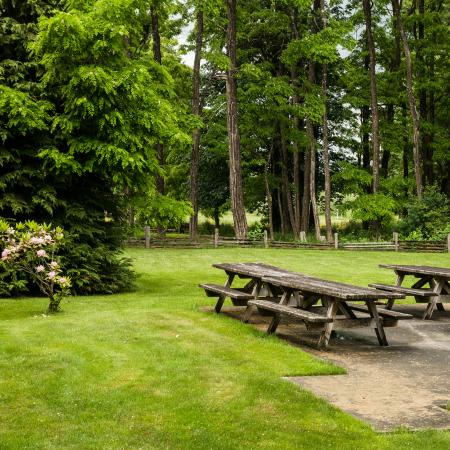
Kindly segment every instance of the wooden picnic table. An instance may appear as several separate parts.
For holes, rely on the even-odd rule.
[[[319,347],[327,347],[333,328],[345,328],[361,326],[374,326],[380,345],[388,345],[383,327],[396,326],[398,319],[411,319],[411,315],[376,308],[376,301],[403,298],[402,294],[346,284],[322,279],[290,271],[262,263],[219,263],[212,266],[226,272],[228,277],[224,286],[213,284],[201,284],[207,295],[218,298],[215,311],[220,312],[226,297],[230,297],[235,305],[248,305],[242,321],[246,322],[255,308],[269,312],[274,316],[267,332],[274,333],[283,315],[304,322],[308,329],[320,329],[322,332],[318,343]],[[250,280],[244,288],[231,288],[235,276]],[[293,296],[296,300],[295,307],[288,305]],[[317,302],[321,302],[324,308],[316,308]],[[359,305],[352,302],[362,302],[366,305]]]
[[[417,303],[428,303],[422,319],[430,319],[436,309],[444,311],[443,303],[450,303],[450,269],[448,268],[425,266],[388,264],[381,264],[380,267],[392,270],[396,273],[397,277],[396,284],[392,286],[379,283],[370,284],[370,286],[387,291],[403,293],[405,295],[409,295],[414,297]],[[410,287],[401,286],[406,276],[412,276],[419,279]],[[390,299],[385,307],[388,309],[392,309],[395,299]],[[427,289],[426,285],[430,286]]]
[[[283,276],[281,277],[263,277],[262,281],[270,285],[279,287],[284,291],[280,304],[285,306],[293,292],[300,292],[302,296],[301,310],[308,310],[321,301],[325,308],[325,312],[316,314],[320,317],[329,319],[325,322],[309,323],[305,320],[308,329],[321,329],[321,334],[318,343],[318,347],[327,348],[333,329],[339,328],[374,327],[380,345],[387,346],[388,342],[384,331],[385,327],[397,325],[397,319],[409,319],[413,316],[377,308],[376,303],[381,300],[404,298],[402,294],[395,293],[374,289],[312,277],[295,277]],[[275,331],[284,313],[275,314],[268,330],[271,333]],[[257,302],[249,301],[248,310],[245,315],[245,320],[249,316],[251,308],[255,306],[260,307]],[[358,305],[357,302],[361,302],[366,305]]]

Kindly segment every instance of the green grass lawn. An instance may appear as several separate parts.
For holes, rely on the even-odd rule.
[[[341,369],[314,358],[275,337],[269,337],[236,320],[199,311],[200,306],[215,303],[196,286],[200,282],[224,282],[224,274],[210,267],[213,262],[260,261],[332,279],[365,285],[371,281],[393,282],[393,273],[376,267],[381,262],[410,263],[449,266],[450,258],[444,254],[403,254],[368,252],[242,249],[181,250],[153,250],[135,249],[126,251],[134,260],[136,269],[141,274],[136,292],[112,296],[76,297],[62,303],[63,312],[53,316],[45,316],[46,300],[29,298],[0,300],[0,449],[136,449],[140,448],[171,449],[317,449],[450,448],[450,433],[441,431],[409,432],[402,430],[388,434],[376,434],[370,427],[303,390],[281,379],[285,375],[298,375],[343,373]]]

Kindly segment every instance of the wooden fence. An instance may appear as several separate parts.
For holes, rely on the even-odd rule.
[[[439,252],[450,252],[450,234],[446,241],[399,241],[397,232],[393,234],[393,240],[385,242],[378,241],[374,242],[340,242],[338,234],[334,234],[334,243],[322,242],[290,242],[269,240],[266,232],[263,239],[237,239],[233,237],[228,237],[220,236],[217,228],[214,235],[205,235],[199,236],[198,240],[194,243],[188,236],[184,237],[164,237],[152,232],[146,226],[143,238],[130,238],[126,240],[125,245],[132,247],[157,248],[220,248],[241,247],[264,248],[305,249],[332,249],[355,250],[392,251]]]

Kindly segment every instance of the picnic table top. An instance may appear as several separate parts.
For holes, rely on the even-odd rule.
[[[426,275],[439,277],[450,278],[450,268],[435,267],[429,266],[408,265],[386,264],[380,264],[379,267],[383,268],[390,269],[408,274],[416,275]]]
[[[328,296],[345,301],[360,300],[401,299],[405,296],[398,293],[390,292],[364,287],[357,286],[349,284],[310,277],[263,277],[263,281],[278,286],[315,294],[319,294]]]
[[[261,279],[271,284],[279,286],[290,287],[297,290],[320,294],[327,295],[344,300],[357,300],[399,299],[404,298],[404,295],[398,293],[390,292],[338,282],[326,280],[290,271],[274,266],[262,263],[216,263],[213,267],[227,271]]]
[[[213,267],[229,272],[235,273],[251,277],[260,278],[264,276],[269,276],[273,275],[278,276],[287,275],[296,276],[302,276],[301,274],[263,263],[256,262],[252,262],[248,263],[219,263],[213,264]]]

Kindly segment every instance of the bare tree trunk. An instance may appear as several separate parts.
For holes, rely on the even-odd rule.
[[[294,195],[293,199],[294,205],[294,235],[296,239],[299,239],[301,227],[301,207],[300,184],[300,169],[299,146],[297,140],[294,139],[293,144],[293,173]],[[296,70],[292,68],[291,75],[291,81],[293,89],[292,104],[296,107],[300,102],[299,96],[297,92],[298,86],[298,75]],[[299,39],[298,24],[298,15],[297,11],[294,7],[291,11],[291,21],[292,31],[294,39]],[[294,130],[298,131],[300,123],[298,115],[294,114],[293,123],[294,121]]]
[[[328,68],[327,64],[323,64],[323,76],[322,85],[325,102],[325,106],[323,118],[323,157],[325,185],[325,202],[324,202],[326,229],[327,242],[333,242],[333,235],[331,219],[331,186],[330,163],[328,131],[328,115],[327,100],[328,78]]]
[[[313,215],[315,234],[317,240],[320,240],[321,233],[320,232],[320,221],[318,213],[316,198],[316,141],[313,123],[309,118],[306,118],[306,125],[309,144],[309,152],[310,157],[309,172],[310,172],[309,179],[309,187],[311,207]],[[308,73],[308,81],[312,86],[315,82],[315,62],[310,59]]]
[[[314,128],[311,121],[307,118],[307,131],[310,143],[309,144],[309,151],[311,160],[310,163],[310,195],[311,207],[313,215],[315,234],[316,239],[319,240],[321,235],[320,228],[320,222],[317,205],[316,198],[316,148],[315,150],[316,143],[314,131]]]
[[[320,240],[321,233],[320,232],[320,220],[318,212],[316,197],[316,140],[314,126],[311,120],[307,116],[306,121],[306,126],[309,143],[310,164],[309,165],[309,191],[312,213],[314,222],[315,236],[317,240]],[[316,14],[321,5],[321,0],[314,0],[312,14],[310,22],[310,27],[311,33],[316,33],[318,28],[316,20]],[[308,65],[308,83],[312,89],[316,82],[316,66],[315,61],[311,59]]]
[[[277,190],[277,200],[280,218],[280,225],[282,237],[286,235],[286,224],[282,203],[282,199],[280,189],[279,187]]]
[[[411,54],[405,31],[404,30],[401,14],[401,4],[398,0],[393,1],[394,13],[397,19],[397,23],[404,50],[407,76],[406,77],[407,95],[413,127],[413,155],[415,174],[417,196],[421,198],[423,193],[422,170],[422,165],[420,151],[420,134],[419,130],[420,128],[419,119],[416,107],[416,102],[413,90],[413,78]]]
[[[309,146],[305,149],[304,166],[303,189],[302,203],[301,210],[301,231],[308,232],[309,230],[310,204],[310,186],[311,164],[311,154]]]
[[[430,81],[430,79],[425,62],[425,58],[423,53],[425,42],[425,26],[424,22],[425,10],[425,0],[418,0],[419,23],[418,24],[418,36],[416,48],[416,58],[419,68],[416,72],[419,78],[420,83],[419,96],[419,121],[422,126],[427,121],[429,114],[429,103],[427,97],[427,89],[423,87],[423,83],[425,80]],[[420,154],[423,155],[423,183],[431,185],[433,182],[433,149],[431,145],[431,136],[429,131],[429,127],[425,126],[421,131],[421,139],[419,143],[421,145]],[[401,2],[399,6],[401,13]]]
[[[361,134],[362,156],[362,168],[369,170],[370,168],[370,146],[368,129],[369,115],[369,107],[365,105],[361,107],[360,117],[361,119]]]
[[[269,234],[271,240],[274,240],[273,211],[272,192],[270,187],[269,178],[269,173],[271,162],[273,149],[271,148],[269,153],[268,160],[265,167],[264,176],[266,195],[268,210]]]
[[[323,131],[322,130],[323,148],[324,180],[325,197],[324,200],[324,208],[326,228],[326,237],[328,242],[333,242],[333,235],[331,219],[331,186],[330,165],[329,142],[328,117],[328,104],[327,100],[328,92],[328,64],[322,64],[322,90],[325,104],[324,107],[323,121],[322,125]],[[328,21],[326,9],[326,0],[321,0],[321,12],[323,28],[326,28]]]
[[[284,128],[280,122],[280,131],[282,168],[282,181],[283,195],[287,209],[289,221],[295,238],[297,239],[298,237],[295,232],[295,216],[292,201],[291,191],[289,182],[288,163],[288,155],[285,137]]]
[[[190,198],[193,210],[193,214],[190,220],[189,227],[190,238],[195,242],[198,237],[198,185],[199,163],[199,156],[200,136],[201,130],[197,128],[193,132],[193,140],[191,156],[190,175]],[[193,71],[193,86],[192,109],[193,115],[200,117],[202,107],[200,93],[200,71],[201,55],[203,43],[203,12],[200,8],[197,12],[197,20],[196,43]]]
[[[244,202],[242,184],[240,142],[238,126],[237,95],[237,84],[235,75],[237,70],[236,39],[237,13],[236,0],[227,0],[227,15],[228,19],[227,36],[227,52],[229,60],[229,67],[227,71],[226,82],[227,104],[227,118],[229,157],[230,183],[231,206],[236,237],[241,239],[247,237],[247,223],[244,206]]]
[[[379,184],[380,176],[379,172],[380,160],[379,124],[377,91],[376,70],[376,65],[375,46],[372,31],[371,0],[363,0],[363,5],[366,28],[366,33],[369,55],[370,69],[369,67],[370,79],[371,103],[372,125],[372,157],[373,165],[372,169],[373,177],[373,185],[372,187],[373,193],[377,193],[379,189]]]

